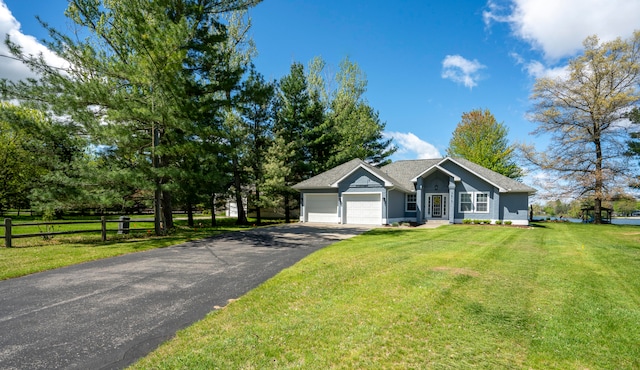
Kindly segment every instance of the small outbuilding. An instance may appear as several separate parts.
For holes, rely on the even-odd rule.
[[[595,206],[586,206],[581,208],[582,214],[582,223],[593,223],[595,219]],[[603,224],[610,224],[612,216],[613,210],[612,208],[601,207],[601,220]]]
[[[373,166],[359,159],[355,159],[294,185],[294,189],[300,191],[300,221],[306,222],[383,225],[398,222],[414,222],[420,224],[431,221],[442,221],[450,223],[462,223],[464,219],[478,219],[494,221],[510,221],[515,225],[528,225],[528,198],[537,191],[524,184],[464,159],[447,157],[448,158],[398,161],[379,168]]]

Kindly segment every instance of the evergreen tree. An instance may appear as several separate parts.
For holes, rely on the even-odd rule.
[[[261,208],[270,202],[262,196],[262,189],[265,179],[265,163],[268,149],[271,145],[274,113],[275,82],[266,82],[263,76],[252,67],[247,79],[243,82],[238,107],[247,129],[246,158],[246,164],[248,171],[250,185],[253,189],[253,200],[252,204],[256,211],[256,220],[259,225],[262,221]]]
[[[12,54],[32,68],[39,76],[39,80],[22,81],[17,83],[5,82],[5,96],[42,103],[44,110],[50,110],[59,115],[67,115],[82,126],[83,133],[90,136],[94,144],[107,147],[111,156],[117,156],[134,162],[136,174],[142,173],[144,182],[136,184],[141,188],[153,190],[157,196],[156,232],[160,234],[160,208],[167,228],[172,227],[172,196],[169,190],[171,168],[177,162],[172,144],[182,142],[181,137],[192,135],[193,122],[198,122],[204,113],[215,113],[212,104],[199,105],[204,101],[213,103],[217,92],[230,90],[227,85],[237,83],[238,79],[224,67],[228,61],[217,47],[227,40],[226,28],[219,16],[224,13],[249,6],[258,2],[251,0],[234,0],[222,2],[211,0],[163,0],[150,2],[145,0],[116,0],[112,1],[84,0],[71,0],[66,15],[86,38],[69,37],[45,25],[53,39],[45,45],[68,63],[68,68],[62,70],[47,66],[42,58],[23,54],[18,45],[8,42]],[[217,78],[203,78],[205,72]]]
[[[286,222],[290,222],[290,210],[298,203],[294,200],[298,192],[289,187],[309,177],[311,172],[309,162],[309,153],[305,138],[309,126],[309,117],[310,99],[303,65],[299,63],[292,63],[289,75],[280,80],[277,98],[277,106],[273,131],[275,139],[268,153],[267,162],[265,166],[265,187],[269,194],[282,197]]]

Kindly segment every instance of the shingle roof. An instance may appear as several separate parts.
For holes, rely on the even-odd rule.
[[[415,185],[411,180],[424,171],[440,162],[443,159],[421,159],[419,160],[403,160],[392,163],[381,168],[381,170],[388,174],[393,178],[398,180],[398,185],[415,192]]]
[[[328,189],[333,188],[333,184],[347,176],[358,168],[362,167],[375,175],[388,184],[399,187],[408,192],[412,191],[413,187],[412,185],[406,188],[397,180],[382,170],[371,165],[359,159],[354,159],[350,161],[326,171],[306,180],[294,185],[293,188],[297,190],[312,189]]]
[[[292,186],[292,188],[299,190],[306,189],[322,189],[331,188],[331,184],[343,177],[361,164],[365,162],[357,158],[340,165],[301,182]]]
[[[359,159],[354,159],[292,186],[295,190],[316,189],[329,189],[334,187],[333,185],[360,167],[364,168],[398,189],[407,192],[415,192],[415,186],[412,180],[428,170],[448,160],[457,164],[496,186],[508,192],[518,192],[535,193],[536,190],[519,182],[462,158],[448,158],[441,159],[401,160],[379,168],[374,167]]]
[[[449,159],[483,178],[489,182],[509,192],[518,192],[535,193],[537,190],[520,182],[510,178],[491,170],[465,159],[456,157],[457,158],[449,158]]]

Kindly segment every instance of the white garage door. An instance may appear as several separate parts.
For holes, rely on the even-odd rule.
[[[338,223],[338,217],[337,213],[338,205],[338,199],[337,194],[305,194],[305,221],[308,222],[331,223]]]
[[[345,218],[344,223],[351,224],[369,224],[382,225],[382,215],[381,198],[379,193],[374,193],[372,194],[348,194],[343,195],[344,207],[344,212]]]

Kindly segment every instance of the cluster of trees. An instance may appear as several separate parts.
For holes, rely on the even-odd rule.
[[[595,205],[593,199],[586,199],[584,200],[575,200],[568,202],[564,202],[560,200],[549,201],[542,205],[538,204],[532,205],[535,215],[539,215],[557,217],[580,218],[582,215],[582,207]],[[622,193],[611,196],[609,200],[603,202],[603,207],[613,209],[614,213],[619,216],[629,216],[635,211],[640,210],[640,201],[636,199],[631,195]]]
[[[356,157],[382,165],[395,150],[381,135],[385,125],[364,98],[367,81],[357,64],[346,58],[330,82],[323,78],[325,62],[316,57],[306,70],[301,63],[292,63],[290,73],[277,81],[267,81],[251,63],[256,49],[248,35],[251,23],[244,10],[258,2],[253,0],[163,0],[150,2],[145,0],[71,0],[65,14],[76,27],[69,36],[42,23],[51,36],[46,46],[68,63],[63,69],[48,65],[42,56],[27,55],[8,38],[6,42],[13,56],[29,66],[39,78],[20,81],[1,80],[0,139],[2,183],[0,187],[0,208],[27,206],[60,212],[67,209],[131,207],[137,203],[154,203],[157,234],[173,226],[172,209],[177,206],[187,209],[191,223],[194,206],[207,204],[215,224],[215,201],[222,194],[233,194],[238,204],[238,223],[246,223],[244,198],[258,211],[265,206],[281,206],[289,219],[289,210],[296,207],[298,199],[290,185]]]

